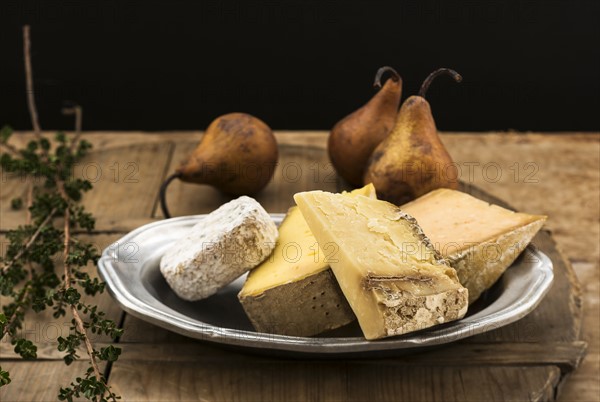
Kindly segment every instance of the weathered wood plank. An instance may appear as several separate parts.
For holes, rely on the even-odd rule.
[[[122,361],[112,369],[110,383],[125,400],[148,401],[178,400],[277,401],[287,400],[378,401],[479,401],[488,400],[503,401],[526,400],[540,401],[551,399],[560,374],[558,368],[545,366],[517,367],[450,367],[422,366],[417,367],[355,363],[351,364],[326,362],[288,361],[257,362],[253,361],[229,362],[215,361],[210,364],[199,363],[161,362],[161,375],[157,375],[156,362],[141,361]]]
[[[134,229],[141,220],[149,221],[156,204],[158,190],[172,151],[172,144],[168,143],[140,143],[112,148],[110,150],[98,149],[93,152],[74,168],[73,177],[89,179],[95,188],[84,196],[83,204],[96,218],[96,230],[103,231],[128,230]],[[26,186],[22,178],[12,174],[2,174],[2,194],[0,198],[0,230],[9,230],[25,222],[25,209],[15,211],[10,208],[10,199],[17,197],[26,198]]]
[[[148,144],[142,143],[113,149],[109,152],[99,151],[88,157],[75,171],[75,177],[81,176],[86,177],[94,183],[94,189],[84,197],[84,204],[97,218],[96,230],[113,230],[123,219],[142,218],[150,218],[157,199],[157,189],[160,185],[163,173],[169,159],[172,148],[170,143],[158,144]]]
[[[568,376],[567,380],[562,382],[562,388],[559,395],[559,401],[600,401],[600,326],[598,318],[598,311],[600,291],[600,279],[598,279],[598,274],[600,270],[597,263],[586,263],[580,262],[573,264],[575,270],[578,272],[584,292],[584,298],[582,326],[582,340],[588,343],[587,355],[577,370]]]
[[[559,367],[563,375],[570,373],[578,366],[585,355],[587,344],[581,341],[570,343],[543,344],[527,343],[476,344],[466,343],[457,343],[436,348],[395,356],[383,354],[379,357],[341,359],[335,356],[315,359],[308,356],[302,360],[318,362],[327,361],[342,364],[363,364],[399,366],[403,365],[412,367],[421,366],[507,366],[550,365]],[[122,349],[122,354],[117,365],[129,361],[136,361],[182,363],[203,363],[210,366],[215,361],[232,363],[246,361],[267,363],[272,362],[280,363],[285,361],[292,362],[300,360],[295,358],[275,357],[265,354],[261,351],[240,353],[234,349],[227,349],[220,346],[204,342],[140,343],[121,342],[117,345]],[[42,344],[38,351],[38,360],[62,360],[63,354],[50,344]],[[106,347],[110,343],[96,342],[96,347]],[[82,347],[81,356],[85,356],[85,351]],[[546,352],[552,349],[552,353]]]
[[[194,343],[195,341],[189,338],[165,329],[161,328],[135,317],[130,314],[126,314],[123,324],[124,333],[121,338],[121,342],[126,342],[131,343],[135,342],[148,343]]]
[[[539,365],[552,365],[560,367],[564,373],[570,372],[578,366],[585,355],[587,344],[581,341],[570,343],[486,343],[478,344],[462,342],[391,357],[384,354],[377,358],[360,358],[342,360],[334,356],[315,360],[309,355],[305,356],[306,361],[342,361],[348,364],[398,365],[419,366],[423,365],[454,366]],[[298,359],[271,357],[258,351],[254,353],[240,353],[233,349],[229,350],[206,342],[197,342],[183,343],[179,342],[137,343],[121,342],[120,347],[124,350],[120,361],[135,360],[179,362],[205,362],[208,366],[214,361],[228,362],[252,361],[271,362],[295,361]],[[52,353],[45,358],[57,358]]]
[[[75,378],[84,374],[90,364],[86,361],[79,361],[67,366],[61,361],[42,361],[2,360],[2,366],[3,370],[9,371],[13,381],[8,385],[0,388],[0,401],[9,402],[50,401],[56,401],[60,387],[68,386]],[[101,365],[101,370],[105,369],[105,365]]]

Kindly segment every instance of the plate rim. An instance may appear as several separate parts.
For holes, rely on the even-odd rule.
[[[221,327],[203,322],[176,311],[161,303],[162,310],[142,301],[126,288],[114,264],[119,244],[126,244],[142,233],[166,225],[195,224],[208,214],[199,214],[166,219],[146,224],[131,231],[105,248],[97,264],[98,273],[106,283],[108,291],[124,311],[136,317],[168,330],[196,339],[236,346],[309,354],[333,354],[371,352],[418,348],[449,343],[508,325],[522,318],[534,310],[551,288],[553,280],[553,264],[548,256],[530,244],[524,251],[537,259],[538,274],[535,283],[528,287],[529,291],[523,295],[516,304],[510,304],[510,314],[506,313],[507,307],[490,315],[479,316],[485,309],[473,315],[440,327],[434,327],[421,331],[373,341],[369,341],[362,337],[302,337],[265,333]],[[271,218],[279,224],[286,214],[280,213],[270,213]],[[142,262],[138,262],[138,267],[142,267]]]

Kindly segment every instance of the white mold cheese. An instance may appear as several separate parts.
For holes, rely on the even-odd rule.
[[[173,291],[181,298],[190,301],[200,300],[209,297],[244,273],[257,266],[267,258],[274,249],[278,236],[278,230],[270,216],[256,200],[245,195],[223,205],[205,217],[191,229],[185,237],[177,241],[163,256],[160,263],[160,271]]]

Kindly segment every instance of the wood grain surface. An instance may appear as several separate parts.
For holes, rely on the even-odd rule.
[[[481,189],[521,211],[549,215],[548,223],[533,243],[549,255],[555,264],[555,284],[544,301],[532,314],[514,324],[440,348],[413,355],[382,359],[321,361],[280,359],[257,356],[187,339],[124,314],[107,294],[97,300],[113,319],[122,320],[126,332],[119,342],[124,352],[119,361],[107,368],[110,382],[125,400],[468,400],[600,400],[599,252],[600,236],[600,134],[572,134],[504,133],[444,133],[442,138],[460,169],[461,179],[475,195]],[[200,140],[201,132],[123,133],[85,133],[86,138],[94,144],[94,151],[73,173],[95,180],[95,189],[85,197],[85,203],[99,220],[91,241],[101,249],[139,225],[161,218],[156,192],[162,180]],[[273,181],[257,198],[269,212],[285,212],[292,203],[293,192],[311,189],[338,190],[345,186],[336,178],[325,151],[326,132],[278,132],[281,159]],[[65,385],[84,370],[85,360],[66,368],[54,347],[62,326],[46,315],[32,316],[25,329],[27,336],[41,343],[39,362],[17,360],[8,342],[0,342],[1,367],[10,370],[14,382],[0,390],[1,401],[53,400],[60,385]],[[173,216],[209,212],[229,199],[210,187],[173,182],[168,197]],[[10,210],[10,200],[25,190],[21,179],[2,173],[0,200],[0,229],[2,233],[24,221],[24,212]],[[16,140],[26,141],[28,134],[17,134]],[[100,337],[95,341],[104,344],[107,340]]]

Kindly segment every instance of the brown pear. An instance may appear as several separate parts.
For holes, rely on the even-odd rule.
[[[161,205],[164,217],[170,217],[165,198],[166,189],[169,183],[176,178],[185,182],[210,185],[227,194],[235,196],[253,194],[263,189],[271,179],[278,159],[278,148],[276,140],[270,127],[261,120],[248,114],[242,113],[231,113],[219,117],[210,124],[197,147],[172,175],[168,177],[161,187],[160,193]]]
[[[461,75],[452,70],[443,68],[435,71],[426,78],[422,85],[418,95],[409,97],[402,105],[399,111],[395,126],[389,136],[377,146],[370,158],[364,177],[364,183],[371,183],[375,186],[378,197],[398,205],[403,204],[435,189],[444,187],[454,189],[458,188],[458,182],[455,165],[439,137],[430,106],[425,97],[428,88],[432,81],[441,74],[447,74],[451,76],[459,83],[462,79]]]
[[[377,145],[387,137],[394,126],[402,92],[402,80],[398,73],[390,67],[379,68],[375,78],[374,86],[381,88],[366,104],[337,123],[332,129],[328,139],[328,150],[330,159],[336,170],[341,177],[354,186],[360,186],[369,157]],[[392,76],[381,87],[381,77],[388,71]]]

